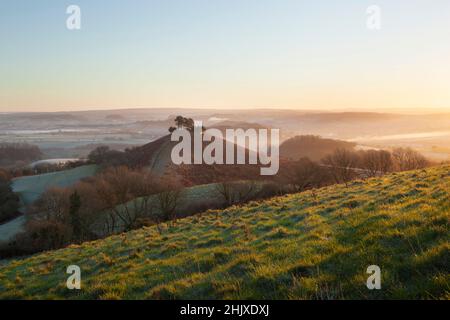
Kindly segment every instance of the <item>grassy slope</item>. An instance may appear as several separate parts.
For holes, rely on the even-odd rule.
[[[18,193],[22,202],[25,206],[30,204],[39,198],[40,195],[46,190],[51,187],[66,187],[71,185],[84,178],[94,175],[97,169],[97,165],[85,165],[77,168],[61,171],[38,175],[22,177],[13,180],[13,184],[12,185],[14,192]]]
[[[292,298],[450,298],[449,252],[450,166],[425,170],[396,174],[363,182],[357,180],[348,189],[341,185],[324,188],[317,191],[317,197],[308,192],[278,198],[187,218],[179,221],[173,226],[165,225],[161,235],[154,226],[107,239],[33,256],[26,259],[0,263],[0,298],[152,298]],[[72,263],[82,267],[82,290],[77,292],[67,290],[65,268]],[[369,291],[365,285],[367,277],[366,267],[373,264],[380,265],[382,272],[382,290]]]

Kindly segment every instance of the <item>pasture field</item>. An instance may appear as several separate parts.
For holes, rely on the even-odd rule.
[[[67,187],[72,185],[84,178],[89,177],[94,175],[98,169],[97,165],[87,165],[67,170],[31,176],[22,177],[14,179],[12,183],[13,191],[19,195],[23,207],[29,205],[39,198],[42,193],[52,187]]]
[[[222,210],[214,210],[179,220],[175,223],[167,223],[113,236],[105,239],[18,259],[0,261],[0,299],[257,299],[450,299],[450,233],[449,227],[450,205],[450,165],[422,170],[393,174],[379,178],[353,182],[347,187],[338,185],[229,208]],[[82,289],[73,291],[66,289],[66,267],[77,264],[82,270]],[[366,268],[371,265],[378,265],[381,269],[381,290],[368,290]]]
[[[3,242],[7,242],[20,232],[24,230],[24,226],[26,221],[25,216],[26,215],[22,215],[14,219],[3,224],[0,224],[0,244]]]

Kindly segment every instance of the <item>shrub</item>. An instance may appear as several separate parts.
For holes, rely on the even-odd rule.
[[[22,251],[29,252],[34,252],[50,250],[54,250],[63,247],[69,243],[72,236],[72,232],[71,227],[56,221],[45,221],[33,220],[28,222],[26,229],[28,229],[26,233],[19,234],[16,238],[15,243]]]

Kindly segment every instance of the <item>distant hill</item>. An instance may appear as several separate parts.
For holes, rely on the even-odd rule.
[[[110,114],[105,117],[106,120],[113,121],[125,121],[126,119],[126,117],[122,115],[118,114]]]
[[[352,150],[356,145],[356,143],[339,140],[323,138],[311,135],[303,135],[291,138],[283,142],[280,147],[280,157],[292,160],[297,160],[304,157],[307,157],[314,161],[320,161],[322,158],[331,153],[338,148]]]
[[[269,127],[270,126],[265,126],[258,123],[254,123],[242,121],[235,121],[225,120],[227,121],[222,121],[215,124],[211,127],[224,131],[226,129],[244,129],[242,130],[253,129],[257,130],[260,129],[268,129]]]
[[[171,159],[171,152],[173,148],[178,142],[174,142],[170,141],[170,135],[167,135],[143,146],[133,149],[127,156],[130,165],[135,166],[147,166],[155,172],[159,174],[164,174],[168,169],[175,168],[177,172],[184,175],[195,184],[200,183],[212,183],[226,176],[230,178],[239,179],[252,179],[259,176],[259,166],[249,165],[224,166],[220,165],[190,165],[178,167],[173,165]],[[322,138],[317,136],[308,135],[292,137],[284,142],[280,145],[280,158],[288,160],[298,160],[304,157],[307,157],[314,161],[319,161],[325,156],[331,153],[338,148],[353,150],[356,145],[356,143],[339,140]],[[226,129],[233,128],[241,128],[245,130],[252,128],[252,124],[244,122],[240,123],[236,122],[224,122],[213,127],[225,132]],[[245,152],[248,160],[248,152],[247,148]],[[260,124],[258,128],[264,128]],[[207,144],[208,143],[204,143],[204,148]],[[236,148],[242,148],[237,145]]]
[[[110,237],[102,240],[71,246],[65,249],[39,254],[25,259],[6,261],[0,264],[0,299],[255,299],[450,299],[449,283],[450,239],[449,217],[450,181],[450,165],[422,170],[393,174],[380,178],[352,182],[348,188],[342,185],[336,185],[317,190],[251,203],[245,206],[210,212],[183,219],[172,225],[164,224]],[[66,269],[68,265],[79,265],[82,271],[82,291],[67,290],[65,286],[67,278]],[[381,268],[382,290],[368,290],[366,286],[368,275],[366,271],[369,265],[377,265]]]
[[[177,141],[173,142],[170,135],[166,135],[145,145],[134,148],[127,153],[127,160],[129,165],[138,167],[147,166],[156,173],[161,174],[165,173],[169,168],[173,168],[173,164],[171,158],[172,149],[179,143]],[[213,128],[221,130],[223,133],[227,129],[235,129],[240,128],[246,130],[250,128],[260,129],[258,128],[265,128],[261,125],[244,122],[230,122],[226,121],[214,125]],[[246,158],[248,159],[249,150],[234,144],[235,151],[245,149]],[[224,140],[224,162],[225,160],[225,148],[232,143]],[[203,149],[209,144],[205,141],[203,144]],[[206,166],[200,165],[204,168]]]
[[[229,168],[231,166],[217,165],[212,165],[200,164],[196,165],[192,164],[177,166],[173,164],[171,157],[172,150],[178,142],[171,141],[170,134],[143,146],[135,148],[127,154],[128,164],[132,166],[140,167],[144,166],[149,168],[155,173],[161,175],[169,171],[173,174],[182,174],[189,167],[189,175],[196,173],[197,174],[208,175],[214,172],[216,176],[219,171],[229,171],[241,166],[233,166],[233,169]],[[250,165],[252,176],[258,175],[258,166]],[[224,158],[225,156],[225,149],[229,143],[224,140]],[[210,183],[215,180],[206,179],[202,183]],[[234,146],[236,151],[235,156],[236,158],[237,149],[243,149],[235,144]],[[248,149],[245,149],[246,158],[248,159]],[[205,141],[202,146],[205,148],[207,144]],[[244,178],[242,174],[240,178]]]

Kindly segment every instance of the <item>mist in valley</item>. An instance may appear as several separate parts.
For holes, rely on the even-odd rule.
[[[380,148],[411,147],[435,161],[445,161],[450,159],[450,113],[422,113],[418,114],[404,113],[346,112],[274,110],[267,109],[255,110],[174,109],[150,109],[139,109],[45,113],[4,113],[0,115],[0,143],[26,143],[38,146],[43,153],[39,160],[52,159],[73,159],[84,158],[97,147],[103,145],[115,150],[124,150],[131,147],[143,145],[168,134],[168,129],[176,116],[181,114],[202,122],[207,128],[269,128],[280,129],[281,142],[298,135],[314,135],[353,142],[363,149]]]

